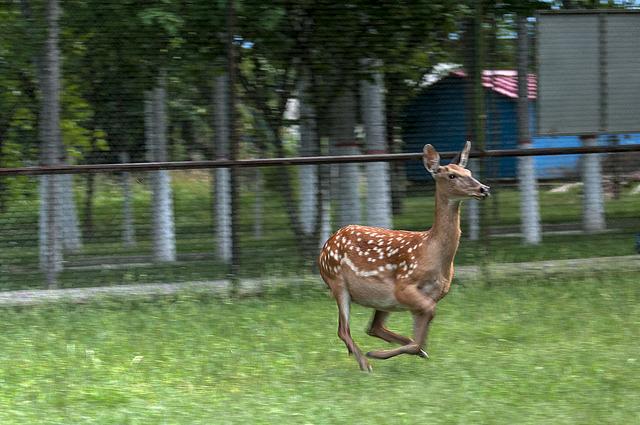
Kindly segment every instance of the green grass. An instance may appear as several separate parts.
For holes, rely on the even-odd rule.
[[[3,310],[0,329],[0,423],[5,424],[401,424],[431,423],[534,424],[632,424],[640,421],[640,393],[638,341],[640,337],[640,288],[635,274],[597,278],[498,283],[488,287],[480,284],[456,285],[440,305],[430,336],[428,361],[409,356],[373,362],[374,374],[362,374],[336,335],[336,304],[321,290],[278,292],[234,302],[191,296],[145,302],[105,302],[79,306],[64,305]],[[371,311],[354,305],[352,317],[353,336],[364,350],[383,347],[386,343],[363,334]],[[408,334],[411,325],[408,313],[393,314],[389,327]]]

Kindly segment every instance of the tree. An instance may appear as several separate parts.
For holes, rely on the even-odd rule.
[[[168,170],[160,170],[150,172],[152,191],[153,237],[153,252],[155,260],[161,262],[170,262],[176,260],[175,236],[171,187],[171,179]],[[166,74],[161,72],[155,88],[147,94],[148,99],[145,104],[145,115],[146,121],[148,160],[155,162],[167,162],[167,125],[166,102]]]
[[[360,150],[355,137],[356,115],[356,101],[353,89],[347,86],[336,98],[331,107],[330,124],[330,131],[329,135],[331,146],[332,155],[354,155],[359,154]],[[338,227],[361,222],[361,208],[359,187],[360,183],[359,163],[345,163],[336,165],[337,171],[337,178],[335,194],[335,201],[337,205]]]
[[[231,191],[231,177],[229,168],[216,168],[215,173],[215,183],[214,198],[216,226],[216,242],[217,256],[226,263],[230,263],[232,259],[232,244]],[[229,159],[230,153],[229,128],[230,124],[228,109],[229,103],[228,99],[229,81],[227,73],[223,73],[215,78],[214,99],[214,117],[215,155],[217,159]]]
[[[539,244],[541,240],[541,233],[537,186],[533,161],[533,157],[519,157],[518,162],[518,177],[521,196],[520,205],[522,219],[521,224],[525,244]],[[528,65],[529,47],[528,27],[526,16],[519,16],[517,25],[518,31],[518,52],[517,56],[518,62],[518,103],[517,108],[518,130],[518,147],[525,149],[531,147],[530,132],[528,90],[528,83],[529,69]]]
[[[40,132],[42,147],[42,164],[51,166],[59,164],[62,154],[61,150],[60,117],[60,71],[59,24],[60,10],[58,0],[48,0],[46,11],[47,33],[44,52],[45,56],[41,63],[42,67],[39,71],[42,96],[43,100],[41,113]],[[60,177],[52,175],[41,177],[40,244],[41,264],[46,274],[47,288],[56,287],[56,275],[62,268],[62,253],[61,246],[62,226],[60,212],[61,207],[60,190]]]
[[[428,68],[447,55],[448,33],[455,29],[455,12],[466,11],[466,6],[453,1],[387,2],[380,4],[357,0],[344,3],[290,2],[266,5],[256,1],[244,1],[239,9],[239,44],[249,46],[242,49],[241,80],[247,102],[263,116],[271,135],[272,153],[284,157],[287,153],[281,140],[282,127],[288,124],[283,118],[286,102],[305,79],[304,88],[314,112],[318,140],[338,138],[354,142],[355,112],[351,130],[332,128],[338,113],[345,111],[348,121],[352,113],[335,106],[339,103],[356,111],[357,105],[347,94],[344,100],[336,100],[337,94],[344,92],[345,81],[372,81],[370,72],[358,66],[361,60],[373,57],[385,64],[379,71],[392,83],[385,88],[384,110],[387,136],[384,149],[400,149],[397,144],[400,112],[403,103],[417,88],[417,83]],[[279,173],[290,226],[298,241],[309,241],[302,224],[313,222],[309,213],[314,207],[318,214],[314,236],[327,228],[327,205],[317,202],[323,195],[323,190],[316,190],[316,203],[312,201],[309,186],[313,180],[313,174],[306,180],[301,180],[300,206],[295,205],[296,200],[287,170],[283,168]],[[358,166],[340,165],[341,174],[350,176],[350,181],[342,181],[342,190],[351,193],[349,197],[339,196],[352,202],[351,207],[345,208],[343,220],[359,219],[360,206],[353,208],[356,198],[358,180],[353,178]],[[337,147],[340,152],[359,152],[358,146],[354,145],[348,149]],[[307,146],[303,145],[300,152],[306,152]],[[416,81],[412,86],[406,80]]]
[[[381,62],[373,60],[365,60],[363,65],[374,68],[371,80],[361,80],[361,105],[365,136],[365,152],[375,154],[387,152],[384,88],[384,78],[380,71],[375,68],[381,68]],[[367,199],[366,208],[368,225],[386,228],[392,228],[392,217],[390,193],[390,187],[389,164],[385,162],[365,164],[367,180]]]
[[[585,232],[590,233],[602,231],[606,228],[604,205],[604,197],[602,183],[602,171],[600,154],[583,155],[581,159],[581,170],[583,185],[583,228]],[[581,139],[583,145],[588,147],[597,145],[597,137],[593,135],[591,136],[582,136]]]
[[[121,184],[123,195],[123,219],[122,240],[125,247],[134,247],[136,243],[133,208],[133,204],[130,173],[126,171],[121,174]],[[126,152],[121,152],[120,157],[120,162],[125,164],[130,162],[129,154]]]
[[[145,107],[147,142],[148,160],[164,162],[169,160],[168,147],[168,118],[167,107],[168,75],[175,65],[174,61],[183,43],[182,31],[184,24],[181,14],[181,4],[173,2],[153,2],[139,12],[139,17],[143,25],[144,56],[149,66],[146,73],[153,83],[147,92]],[[153,207],[153,225],[154,257],[156,261],[171,262],[176,260],[175,229],[170,173],[165,170],[151,172]]]
[[[310,87],[312,83],[309,68],[303,68],[301,74],[298,84],[299,116],[299,128],[300,138],[299,155],[304,156],[315,156],[319,154],[317,127],[315,109],[311,98]],[[314,233],[316,226],[317,210],[319,207],[317,193],[319,189],[318,183],[318,175],[319,167],[316,165],[305,165],[298,167],[298,175],[300,190],[300,217],[302,229],[306,237],[310,237]]]
[[[288,101],[294,97],[299,84],[303,62],[310,63],[302,58],[306,53],[306,42],[310,29],[303,3],[292,4],[268,5],[258,2],[245,2],[238,14],[238,20],[242,35],[241,43],[250,46],[242,49],[240,55],[239,79],[243,90],[242,97],[248,106],[256,111],[261,117],[268,135],[264,141],[268,147],[260,150],[282,157],[290,155],[283,138],[284,127],[290,124],[285,116]],[[280,191],[283,197],[290,228],[306,259],[310,259],[315,254],[320,231],[320,210],[316,207],[313,234],[307,234],[301,217],[306,213],[300,207],[293,182],[294,177],[288,167],[278,167],[275,171],[281,184]],[[312,82],[305,90],[306,107],[317,105],[313,89],[316,85]],[[314,191],[316,199],[315,204],[320,205],[320,191]],[[312,69],[307,75],[313,80],[315,75]]]
[[[47,1],[46,9],[47,34],[43,51],[44,59],[38,58],[38,53],[34,53],[34,62],[42,96],[42,105],[39,128],[40,132],[42,163],[46,165],[62,164],[67,162],[67,153],[63,143],[61,127],[62,59],[59,43],[61,9],[57,1]],[[52,267],[57,270],[62,269],[61,254],[56,252],[59,242],[64,249],[76,252],[82,245],[72,185],[72,178],[69,174],[59,176],[46,176],[41,179],[40,249],[41,253],[41,263],[46,263],[48,268]],[[30,5],[27,0],[21,2],[24,19],[28,21],[34,21]],[[42,259],[51,257],[60,258],[53,267],[51,261]],[[51,275],[47,280],[56,278]],[[52,213],[56,218],[49,217]]]

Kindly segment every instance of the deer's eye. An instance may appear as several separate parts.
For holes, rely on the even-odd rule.
[[[449,179],[455,179],[457,176],[454,174],[449,174]]]

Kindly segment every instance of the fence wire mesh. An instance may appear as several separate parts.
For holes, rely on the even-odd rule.
[[[593,258],[608,258],[607,264],[631,268],[640,242],[640,172],[639,133],[544,136],[536,134],[538,80],[534,55],[536,20],[525,18],[537,8],[561,7],[553,2],[523,2],[526,11],[511,3],[407,2],[160,2],[14,1],[1,4],[0,34],[0,288],[78,287],[150,282],[175,282],[313,275],[319,249],[332,232],[349,223],[410,230],[427,230],[434,221],[434,184],[420,160],[399,158],[396,154],[417,154],[428,143],[445,152],[460,150],[467,138],[474,143],[469,169],[493,190],[487,202],[466,201],[462,216],[463,240],[456,260],[462,271],[508,264],[515,270],[540,267],[543,260],[578,269],[597,263]],[[518,148],[570,148],[600,146],[600,153],[587,155],[519,156]],[[380,162],[292,163],[283,158],[356,155],[380,155]],[[86,165],[103,167],[90,173],[33,175],[37,167],[69,167],[74,173]],[[205,161],[229,161],[282,158],[282,163],[232,167]],[[156,163],[154,170],[117,169],[117,164]],[[512,149],[506,156],[492,157],[490,152]],[[166,170],[180,160],[181,170]]]
[[[1,284],[3,289],[42,288],[46,269],[43,239],[42,186],[52,177],[71,193],[58,194],[57,229],[59,240],[58,283],[62,288],[137,283],[186,282],[228,278],[232,259],[231,206],[221,207],[219,199],[228,200],[229,168],[191,170],[109,173],[74,175],[4,177],[5,183],[13,191],[2,214]],[[239,202],[236,210],[238,278],[254,279],[298,276],[312,273],[321,244],[339,227],[354,223],[417,231],[427,230],[434,222],[434,187],[419,161],[406,161],[241,168],[238,173]],[[604,172],[601,184],[603,228],[585,231],[593,205],[585,203],[584,184],[578,176],[538,181],[541,243],[526,244],[522,224],[521,193],[517,180],[508,178],[483,180],[492,187],[492,197],[482,203],[472,200],[463,203],[461,221],[463,236],[456,262],[461,271],[487,261],[493,264],[548,262],[570,259],[581,259],[564,268],[588,269],[594,259],[608,257],[609,265],[619,269],[637,263],[640,184],[631,154],[597,154],[605,170],[617,169],[617,174]],[[284,192],[282,178],[290,179],[290,195]],[[407,178],[414,167],[416,178]]]
[[[5,0],[0,5],[0,424],[417,424],[639,424],[640,256],[640,1],[636,0],[217,0]],[[439,232],[392,238],[377,229],[369,240],[337,240],[318,266],[322,243],[343,226],[354,224],[424,232],[436,223],[436,197],[441,207]],[[425,168],[423,148],[432,144],[445,167],[471,141],[468,170],[491,190],[491,197],[477,200],[484,193],[460,168],[438,169],[431,149],[426,164],[438,174],[438,184]],[[457,203],[462,195],[460,243],[456,253]],[[375,376],[356,375],[373,367]],[[455,279],[449,279],[455,251]]]

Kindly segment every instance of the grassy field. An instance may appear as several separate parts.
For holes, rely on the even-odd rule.
[[[497,283],[489,287],[481,284],[457,285],[440,305],[430,336],[430,361],[411,356],[373,362],[374,374],[362,374],[336,335],[336,307],[324,289],[276,291],[261,297],[232,301],[201,297],[183,297],[143,302],[104,302],[78,306],[65,305],[3,310],[0,325],[0,424],[413,424],[418,423],[547,424],[628,424],[640,422],[640,352],[640,288],[635,274],[597,278]],[[353,307],[353,336],[365,351],[387,345],[363,334],[371,311]],[[408,313],[393,314],[389,326],[406,334],[411,327]]]

